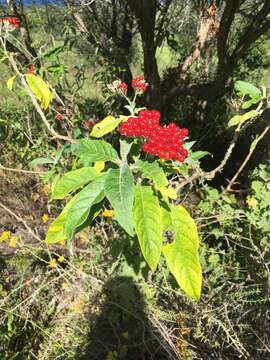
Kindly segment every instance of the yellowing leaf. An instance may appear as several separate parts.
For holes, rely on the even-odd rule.
[[[14,80],[16,79],[16,76],[14,76],[10,77],[7,81],[7,86],[10,91],[12,91],[13,87]]]
[[[17,245],[19,238],[16,236],[12,236],[9,242],[9,246],[13,248],[16,248],[17,246]]]
[[[90,134],[92,136],[98,138],[102,137],[107,134],[114,130],[120,123],[122,121],[121,118],[116,118],[110,115],[111,116],[108,116],[100,122],[95,125],[92,130]]]
[[[158,188],[158,189],[164,197],[169,198],[175,200],[177,199],[177,194],[174,188],[170,187],[166,188],[167,187],[161,187],[163,188]]]
[[[163,250],[168,268],[177,281],[180,286],[190,298],[198,301],[201,293],[202,279],[202,273],[198,251],[199,239],[196,224],[189,214],[182,206],[178,205],[179,206],[170,206],[167,208],[163,208],[163,212],[167,213],[163,218],[163,228],[173,230],[175,234],[175,237],[173,242],[164,246]]]
[[[62,211],[58,217],[50,224],[46,237],[45,241],[49,244],[58,243],[65,245],[65,242],[67,238],[67,235],[65,229],[65,223],[67,218],[67,214],[72,205],[75,200],[77,195],[75,195],[67,204]]]
[[[3,242],[4,242],[10,238],[11,234],[11,232],[9,231],[3,231],[3,232],[0,237],[0,243]]]
[[[98,161],[94,163],[94,169],[95,169],[97,173],[99,173],[103,171],[105,166],[105,162],[103,161]]]
[[[31,74],[27,74],[26,76],[26,80],[28,84],[28,85],[32,92],[41,103],[42,107],[46,110],[49,106],[52,100],[53,96],[48,85],[46,83],[41,77]]]

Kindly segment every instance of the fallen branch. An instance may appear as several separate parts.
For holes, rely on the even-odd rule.
[[[46,172],[44,171],[34,171],[21,169],[5,167],[4,166],[0,164],[0,170],[12,172],[17,172],[27,174],[37,175],[42,176],[46,174]]]
[[[42,240],[28,225],[22,218],[15,213],[9,208],[1,202],[0,203],[0,208],[1,208],[6,212],[8,213],[13,217],[19,222],[22,223],[25,228],[37,241],[42,242]]]

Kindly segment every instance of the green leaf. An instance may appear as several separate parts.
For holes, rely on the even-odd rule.
[[[161,218],[161,210],[157,196],[153,192],[152,188],[149,186],[145,186],[137,185],[135,188],[135,199],[133,213],[133,217],[135,229],[139,241],[143,256],[153,272],[155,270],[159,261],[161,253],[162,241],[162,225],[160,220]]]
[[[190,157],[194,160],[198,160],[208,155],[210,155],[212,154],[207,151],[196,151],[191,153],[190,152]]]
[[[93,180],[98,174],[94,168],[92,167],[85,167],[80,169],[74,170],[64,174],[64,175],[59,178],[54,186],[52,194],[52,199],[62,199],[66,197],[70,192],[73,192],[77,190],[82,186]]]
[[[153,181],[158,188],[162,188],[167,186],[168,182],[168,181],[162,168],[156,161],[153,162],[138,160],[135,165],[140,169],[144,177],[145,177]]]
[[[193,147],[196,142],[197,141],[193,141],[189,142],[185,142],[184,147],[186,150],[189,150]]]
[[[32,168],[38,165],[47,164],[53,164],[56,162],[52,159],[47,157],[41,157],[37,158],[33,160],[29,163],[29,167]]]
[[[247,109],[251,107],[253,105],[258,103],[258,102],[262,100],[262,96],[258,96],[251,98],[251,99],[244,102],[243,103],[241,107],[243,109]]]
[[[117,153],[115,149],[108,143],[101,140],[95,140],[83,139],[79,141],[79,144],[74,147],[74,153],[81,158],[90,162],[102,161],[106,161],[119,162],[118,154]]]
[[[116,212],[116,219],[118,222],[129,235],[133,236],[134,232],[133,220],[133,216],[132,209],[133,211],[134,191],[134,179],[132,173],[130,169],[127,164],[122,164],[119,169],[111,169],[106,177],[105,188],[104,187],[105,194],[112,206]]]
[[[53,96],[48,85],[46,83],[41,77],[31,74],[27,74],[26,76],[26,80],[32,92],[37,98],[41,103],[42,107],[46,110],[48,107],[51,101]]]
[[[98,138],[102,137],[107,134],[114,130],[119,124],[122,121],[121,118],[116,118],[112,116],[108,116],[100,122],[95,125],[92,130],[90,134],[92,136]]]
[[[16,76],[14,76],[10,77],[7,81],[7,86],[10,91],[12,91],[13,87],[14,80],[16,79]]]
[[[229,127],[236,126],[250,119],[259,115],[261,114],[256,110],[252,110],[242,115],[236,115],[232,118],[230,120],[228,124]]]
[[[66,221],[65,225],[65,229],[68,239],[71,239],[77,227],[84,223],[88,216],[90,212],[91,207],[96,204],[103,200],[104,196],[104,185],[106,176],[101,175],[89,184],[82,190],[77,194],[76,199],[72,205],[68,212]]]
[[[124,161],[128,160],[127,159],[127,157],[130,151],[133,144],[133,141],[129,142],[125,140],[121,139],[120,140],[120,151],[121,159]]]
[[[57,60],[56,55],[57,55],[63,51],[64,47],[63,45],[59,46],[58,46],[50,48],[43,54],[43,57],[48,60],[54,61],[56,58]]]
[[[67,235],[65,229],[65,224],[67,219],[67,215],[69,210],[74,202],[77,196],[76,194],[67,204],[64,208],[60,214],[50,225],[45,238],[46,243],[51,244],[61,242],[66,240],[67,239]]]
[[[248,95],[253,98],[253,97],[257,97],[262,95],[260,89],[256,87],[252,84],[248,82],[240,81],[236,81],[234,87],[235,89],[239,94],[243,96]]]
[[[170,271],[177,281],[180,286],[190,298],[198,301],[200,298],[202,282],[202,272],[198,252],[199,240],[196,225],[194,221],[189,214],[181,205],[177,206],[169,206],[169,210],[164,208],[162,211],[165,230],[169,229],[175,232],[175,237],[173,243],[163,246],[163,252]]]
[[[68,212],[72,205],[76,199],[77,195],[75,195],[67,204],[60,214],[51,224],[46,235],[45,241],[49,244],[51,244],[66,241],[68,238],[66,231],[65,226],[67,220]],[[87,222],[91,223],[96,217],[101,212],[103,204],[102,203],[99,203],[95,204],[91,207],[90,212],[87,218],[86,217]],[[75,230],[81,230],[79,229],[81,228],[77,229]],[[83,223],[82,226],[84,225]]]

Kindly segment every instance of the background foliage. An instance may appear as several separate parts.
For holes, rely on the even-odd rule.
[[[269,133],[265,136],[252,153],[248,162],[228,192],[226,187],[251,150],[250,146],[269,123],[269,104],[263,103],[261,116],[240,135],[229,161],[224,168],[212,181],[190,181],[181,191],[177,202],[186,207],[196,221],[200,236],[200,258],[203,270],[202,298],[198,304],[189,300],[179,288],[162,259],[155,274],[151,273],[133,238],[127,236],[106,213],[98,215],[94,226],[77,233],[72,249],[60,244],[46,247],[44,240],[48,227],[63,207],[63,196],[56,196],[57,202],[51,202],[49,196],[52,183],[57,176],[77,168],[72,144],[51,134],[42,121],[18,76],[8,88],[6,81],[16,74],[0,48],[0,201],[0,274],[0,345],[1,359],[160,359],[268,359],[270,352],[269,326],[270,252],[269,238],[270,208]],[[42,77],[55,96],[45,113],[50,125],[59,135],[75,139],[87,137],[93,126],[109,114],[125,113],[124,100],[111,94],[106,86],[119,76],[129,84],[133,76],[143,73],[150,85],[149,91],[139,99],[139,105],[161,109],[163,125],[174,121],[182,127],[188,127],[194,150],[208,151],[211,155],[199,160],[202,171],[214,169],[224,157],[228,145],[234,136],[234,129],[227,126],[231,117],[256,109],[258,103],[241,110],[242,101],[233,88],[237,80],[249,81],[261,90],[263,84],[269,93],[269,51],[270,1],[157,1],[151,0],[97,1],[35,3],[11,1],[0,6],[0,17],[15,15],[21,19],[21,29],[10,33],[7,46],[14,57],[20,73],[27,74],[31,65],[35,66],[35,74]],[[199,169],[196,160],[183,174],[184,180]],[[118,136],[115,132],[105,138],[118,149]],[[178,180],[172,177],[171,182],[174,187]]]

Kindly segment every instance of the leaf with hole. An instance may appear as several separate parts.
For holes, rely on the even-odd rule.
[[[166,261],[170,271],[177,281],[180,286],[190,298],[198,301],[201,293],[202,279],[202,272],[198,253],[199,239],[196,224],[187,211],[181,206],[170,206],[166,209],[162,209],[163,216],[163,220],[165,223],[164,228],[174,231],[174,239],[172,243],[164,246],[163,251]]]

